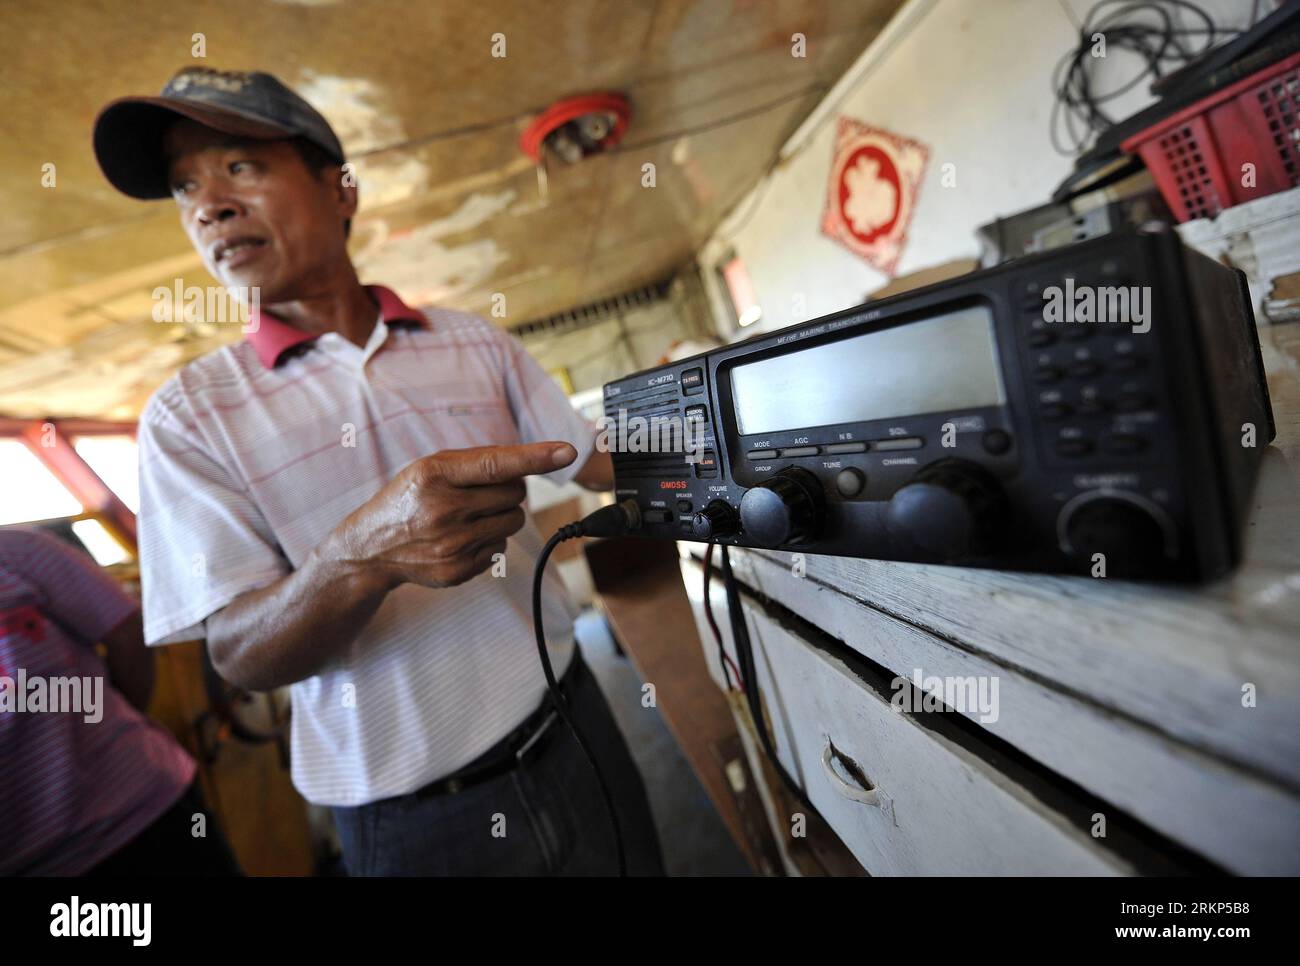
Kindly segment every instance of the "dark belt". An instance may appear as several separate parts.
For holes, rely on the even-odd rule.
[[[459,792],[514,770],[529,755],[539,753],[564,726],[554,706],[549,690],[540,705],[534,712],[504,738],[470,763],[452,774],[409,793],[413,797],[421,799]],[[564,674],[558,682],[561,693],[571,706],[573,687],[582,666],[582,659],[575,642],[573,656]]]

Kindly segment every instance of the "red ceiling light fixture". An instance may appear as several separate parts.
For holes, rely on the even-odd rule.
[[[545,165],[544,154],[560,158],[567,163],[575,163],[588,156],[608,150],[618,144],[626,130],[631,117],[631,104],[623,94],[606,92],[582,95],[561,100],[547,108],[520,134],[519,148],[540,167]]]

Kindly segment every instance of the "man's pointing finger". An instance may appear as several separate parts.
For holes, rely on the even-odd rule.
[[[436,458],[443,481],[455,486],[464,487],[506,483],[529,475],[544,474],[568,465],[577,457],[577,450],[570,444],[558,440],[528,444],[482,447],[440,452]]]

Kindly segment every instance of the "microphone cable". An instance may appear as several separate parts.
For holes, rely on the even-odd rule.
[[[532,612],[538,652],[552,704],[578,743],[599,784],[615,839],[620,877],[627,876],[625,845],[611,790],[588,743],[569,713],[566,700],[559,688],[546,643],[542,612],[542,585],[546,565],[555,547],[567,540],[579,537],[609,537],[622,535],[641,527],[640,509],[633,499],[599,508],[579,521],[565,525],[549,538],[536,562],[532,589]]]
[[[709,541],[703,563],[703,610],[717,647],[719,663],[728,691],[743,690],[743,684],[739,670],[725,649],[720,629],[713,612],[711,593],[711,576],[713,568],[712,562],[715,545],[715,541]],[[733,685],[732,680],[733,675],[739,685]]]
[[[739,584],[733,573],[727,545],[722,545],[721,565],[734,647],[740,666],[741,683],[760,742],[772,766],[788,789],[804,807],[816,811],[804,790],[787,771],[777,755],[772,739],[767,730],[763,713],[756,665],[752,644],[745,621],[740,597]]]

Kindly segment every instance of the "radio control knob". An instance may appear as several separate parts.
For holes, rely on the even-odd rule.
[[[743,532],[747,540],[765,548],[812,541],[819,537],[822,524],[824,497],[820,480],[811,471],[795,468],[788,468],[745,492],[740,504],[740,515]]]
[[[740,519],[735,509],[728,503],[722,500],[714,499],[692,517],[692,533],[699,539],[707,540],[735,535],[740,530]]]
[[[848,499],[856,497],[861,493],[866,484],[866,478],[860,469],[850,467],[840,471],[835,478],[835,486],[840,495]]]
[[[996,480],[978,465],[958,460],[944,460],[923,468],[913,480],[894,493],[886,510],[886,519],[891,533],[928,557],[941,562],[955,561],[987,551],[996,541],[1006,521],[1006,501]]]
[[[1163,509],[1136,495],[1115,491],[1104,494],[1086,494],[1063,508],[1058,525],[1061,548],[1083,569],[1088,570],[1095,564],[1094,555],[1103,554],[1106,577],[1152,577],[1168,570],[1168,559],[1174,556],[1171,537],[1172,525]]]

